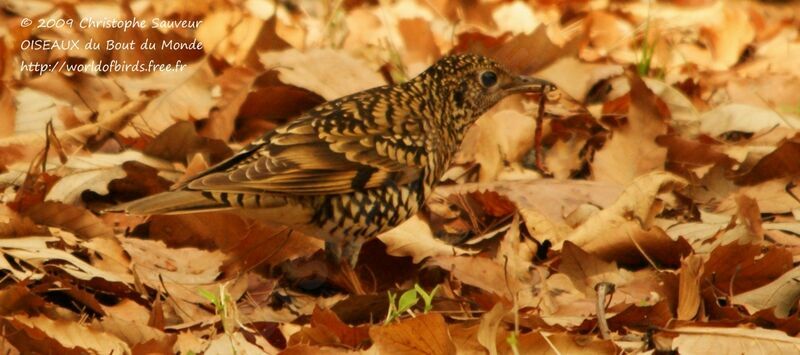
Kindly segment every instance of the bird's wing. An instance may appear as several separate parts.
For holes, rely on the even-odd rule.
[[[337,194],[384,186],[405,184],[418,179],[426,157],[425,146],[418,120],[399,110],[386,114],[386,108],[381,97],[373,94],[346,98],[328,103],[285,126],[278,128],[233,157],[186,183],[184,187],[192,190],[238,192],[272,192],[298,195],[321,194]]]

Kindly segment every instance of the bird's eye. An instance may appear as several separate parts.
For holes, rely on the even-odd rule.
[[[491,71],[486,71],[481,74],[480,79],[482,85],[487,88],[492,86],[496,84],[497,82],[497,76],[495,72]]]

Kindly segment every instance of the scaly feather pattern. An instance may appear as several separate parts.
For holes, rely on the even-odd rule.
[[[484,112],[504,97],[517,92],[544,90],[552,85],[542,80],[511,75],[496,63],[485,57],[466,54],[445,57],[417,77],[403,84],[379,87],[350,95],[322,104],[250,144],[239,153],[178,186],[174,190],[120,206],[119,210],[137,214],[178,213],[218,209],[234,209],[252,217],[288,225],[326,240],[333,256],[355,263],[361,243],[408,219],[420,209],[441,177],[459,146],[468,127]]]

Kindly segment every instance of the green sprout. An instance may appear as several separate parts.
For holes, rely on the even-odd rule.
[[[414,317],[414,313],[410,310],[419,302],[420,296],[424,302],[423,313],[427,313],[433,308],[432,303],[434,297],[437,292],[439,287],[438,285],[428,294],[419,284],[415,284],[414,288],[406,291],[401,294],[398,301],[397,294],[387,291],[389,302],[389,307],[386,319],[384,323],[387,324],[400,317],[403,313],[407,313]]]

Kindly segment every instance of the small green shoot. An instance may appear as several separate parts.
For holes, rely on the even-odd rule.
[[[398,318],[404,313],[408,313],[414,318],[414,314],[411,310],[419,301],[420,297],[423,299],[424,303],[423,313],[427,313],[433,308],[432,303],[434,297],[438,289],[438,285],[428,294],[419,284],[415,284],[414,288],[403,292],[397,301],[397,294],[387,291],[389,302],[389,307],[384,325]]]
[[[225,302],[219,297],[215,294],[211,292],[204,289],[199,289],[200,295],[211,303],[215,308],[216,314],[220,315],[224,314],[225,309]]]
[[[653,57],[655,50],[657,40],[650,41],[648,31],[649,26],[647,26],[642,41],[638,58],[636,65],[637,73],[643,77],[648,76],[651,70],[651,66]]]
[[[438,290],[439,285],[435,286],[433,290],[429,294],[425,292],[419,284],[415,284],[415,288],[414,288],[423,299],[424,305],[423,313],[426,314],[431,311],[433,307],[432,302],[434,297]]]
[[[800,115],[800,103],[799,103],[795,105],[784,105],[779,107],[778,110],[779,113],[785,113],[797,115]]]
[[[505,340],[511,348],[513,353],[515,354],[519,354],[518,345],[518,333],[517,331],[513,331],[509,333]]]
[[[341,48],[344,44],[348,31],[346,23],[346,11],[343,0],[338,0],[334,2],[328,2],[328,12],[326,22],[324,29],[325,33],[323,37],[324,41],[334,48]]]
[[[390,74],[394,83],[399,84],[405,82],[409,79],[407,72],[400,53],[394,45],[387,41],[387,45],[386,46],[389,53]]]
[[[637,57],[636,70],[640,77],[644,77],[651,76],[651,72],[653,71],[652,62],[659,39],[658,32],[654,31],[651,31],[650,8],[652,1],[648,1],[648,14],[644,24],[642,39]],[[654,73],[653,77],[663,78],[665,74],[664,69],[659,69]]]
[[[249,332],[255,332],[241,323],[239,319],[238,309],[236,303],[232,298],[230,294],[227,290],[227,283],[219,285],[219,290],[218,294],[203,289],[199,289],[199,294],[213,305],[215,309],[215,314],[220,317],[225,333],[229,335],[236,331],[237,327],[245,330]]]

